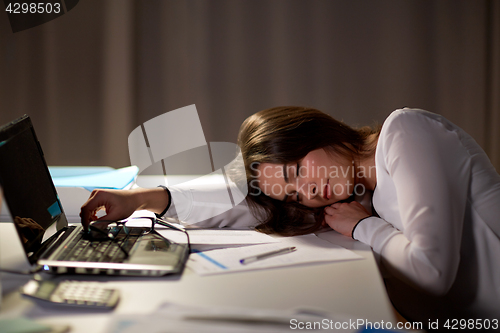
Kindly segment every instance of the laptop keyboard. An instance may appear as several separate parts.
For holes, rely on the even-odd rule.
[[[92,262],[102,262],[121,263],[126,257],[126,253],[129,253],[133,246],[142,234],[141,228],[137,228],[128,234],[120,234],[115,241],[110,240],[92,241],[85,238],[83,232],[79,233],[73,240],[67,244],[57,259],[58,260],[69,261]]]

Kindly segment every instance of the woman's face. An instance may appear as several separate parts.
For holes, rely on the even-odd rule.
[[[258,166],[257,173],[258,184],[260,189],[263,193],[271,198],[288,202],[297,201],[301,204],[308,207],[320,207],[330,205],[336,202],[349,198],[353,192],[355,183],[355,177],[354,166],[352,160],[337,154],[328,153],[323,149],[318,149],[310,152],[299,162],[285,165],[266,163],[262,163]]]

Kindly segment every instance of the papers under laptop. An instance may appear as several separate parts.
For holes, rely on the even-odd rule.
[[[29,117],[24,116],[0,128],[0,183],[7,206],[29,262],[33,265],[42,266],[44,270],[54,273],[98,274],[115,275],[156,276],[179,272],[183,269],[189,253],[188,246],[171,241],[157,233],[152,219],[146,221],[139,226],[120,223],[111,224],[108,231],[113,233],[113,239],[109,238],[99,241],[86,238],[81,225],[69,226],[45,161],[42,150]]]

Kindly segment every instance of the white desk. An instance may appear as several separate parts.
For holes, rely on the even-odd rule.
[[[74,279],[94,279],[100,281],[109,281],[110,285],[121,290],[122,298],[117,308],[112,313],[102,314],[87,311],[44,309],[21,297],[18,292],[11,292],[3,296],[0,312],[0,318],[13,317],[22,315],[50,324],[72,325],[72,332],[89,332],[90,324],[93,332],[104,332],[106,325],[112,314],[138,314],[152,312],[162,303],[166,301],[189,305],[229,305],[279,309],[287,309],[300,306],[318,308],[329,312],[346,314],[352,317],[377,322],[394,322],[394,316],[370,248],[360,243],[348,239],[333,232],[329,232],[320,236],[352,250],[366,259],[306,266],[275,269],[201,277],[186,268],[181,276],[169,276],[160,278],[90,277],[78,276]]]
[[[71,332],[89,332],[89,328],[94,332],[104,332],[107,324],[113,314],[125,315],[144,314],[152,312],[162,303],[168,301],[187,305],[224,306],[241,306],[284,310],[296,307],[311,307],[333,313],[345,314],[353,318],[368,320],[374,322],[395,322],[394,314],[370,247],[331,231],[320,235],[320,237],[360,254],[366,259],[332,263],[273,269],[200,277],[187,268],[181,275],[155,278],[107,277],[81,276],[61,277],[65,279],[108,281],[111,286],[120,289],[122,298],[114,312],[101,313],[78,310],[42,308],[21,297],[18,291],[12,291],[3,295],[0,311],[0,318],[24,316],[50,324],[71,325]],[[19,286],[28,279],[20,277]]]

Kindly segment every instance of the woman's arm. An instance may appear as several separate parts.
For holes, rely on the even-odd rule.
[[[151,189],[138,188],[131,190],[94,190],[86,203],[82,206],[80,215],[83,226],[87,228],[91,221],[97,220],[97,211],[106,208],[106,215],[99,220],[119,220],[129,217],[135,210],[146,209],[161,215],[171,203],[174,209],[170,209],[165,215],[178,218],[189,225],[203,228],[218,227],[245,228],[253,227],[259,223],[248,209],[242,192],[237,189],[234,184],[230,185],[232,200],[229,195],[228,187],[224,182],[209,184],[182,184],[169,187],[169,192],[160,187]]]
[[[94,190],[85,204],[82,206],[80,214],[82,225],[86,230],[91,221],[100,220],[110,220],[114,221],[129,217],[134,211],[142,209],[149,210],[159,214],[168,206],[170,199],[167,191],[160,187],[151,189],[138,188],[130,190]],[[97,219],[97,212],[104,208],[107,214]]]
[[[394,183],[397,202],[384,202],[385,205],[397,204],[404,230],[400,231],[383,219],[372,217],[363,220],[356,228],[354,234],[355,238],[372,246],[375,252],[380,254],[383,265],[396,276],[431,293],[439,295],[445,294],[453,284],[458,269],[463,225],[466,207],[470,173],[470,157],[461,143],[457,129],[445,121],[441,122],[424,113],[408,111],[401,111],[388,118],[382,137],[384,138],[379,144],[385,165],[377,166],[377,173],[387,173]],[[383,192],[379,201],[387,200]]]

